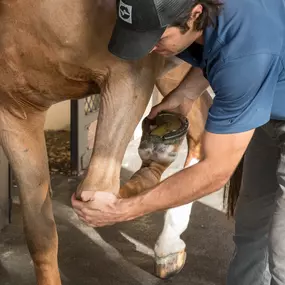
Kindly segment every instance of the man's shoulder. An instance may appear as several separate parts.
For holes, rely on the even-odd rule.
[[[278,0],[274,1],[274,5],[271,1],[253,0],[241,0],[237,1],[233,0],[225,0],[224,8],[218,18],[217,34],[217,38],[222,44],[222,55],[225,60],[229,60],[234,57],[242,56],[248,54],[261,53],[284,54],[285,38],[285,0]]]

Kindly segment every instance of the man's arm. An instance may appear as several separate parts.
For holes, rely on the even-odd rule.
[[[209,83],[204,76],[202,71],[200,68],[192,67],[181,82],[180,85],[164,98],[161,103],[153,107],[148,117],[153,118],[161,111],[167,111],[165,110],[181,113],[185,113],[182,109],[178,108],[183,108],[183,104],[184,100],[191,100],[193,104],[193,102],[209,87]],[[187,110],[187,113],[188,112],[191,110]]]
[[[239,162],[247,147],[254,132],[253,130],[243,133],[222,135],[205,132],[204,138],[202,143],[204,150],[205,156],[201,162],[191,167],[178,172],[162,182],[153,189],[139,196],[121,202],[122,204],[126,203],[126,206],[122,206],[130,209],[129,218],[140,216],[159,210],[163,210],[189,203],[214,192],[218,190],[226,184]]]
[[[261,54],[247,55],[233,59],[229,61],[219,60],[211,69],[208,76],[216,96],[213,105],[210,110],[206,126],[207,132],[205,132],[202,144],[205,156],[201,162],[170,177],[151,190],[137,197],[122,200],[105,193],[95,194],[93,201],[86,205],[74,202],[75,210],[82,219],[94,225],[104,225],[131,219],[148,213],[181,205],[195,200],[211,193],[222,187],[230,177],[246,149],[253,134],[253,129],[263,125],[269,120],[278,77],[283,67],[278,56],[265,53]],[[226,134],[213,134],[217,132]],[[189,87],[185,88],[186,92]]]
[[[97,192],[93,193],[93,198],[87,202],[76,201],[74,194],[71,201],[75,211],[83,222],[91,226],[103,226],[133,219],[159,210],[163,210],[189,203],[216,191],[223,187],[232,174],[245,151],[255,130],[251,130],[243,133],[233,134],[216,134],[205,132],[202,144],[203,146],[205,155],[201,162],[191,167],[184,169],[168,178],[152,189],[132,198],[124,199],[119,199],[113,194],[105,192]]]
[[[186,75],[180,84],[175,90],[175,92],[180,95],[178,96],[184,97],[188,99],[195,100],[209,87],[209,83],[205,77],[204,78],[203,72],[200,68],[194,67],[192,67]]]
[[[209,82],[207,80],[204,76],[201,68],[199,68],[192,66],[188,73],[185,76],[180,85],[176,88],[175,92],[177,92],[177,94],[183,93],[183,95],[181,95],[193,100],[197,99],[209,86]],[[166,63],[164,69],[160,75],[158,79],[160,79],[166,75],[167,73],[171,71],[182,63],[185,62],[179,58],[175,56],[172,57],[166,60]]]

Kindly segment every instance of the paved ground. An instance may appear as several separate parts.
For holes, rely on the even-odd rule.
[[[53,204],[59,235],[59,263],[64,285],[171,285],[216,285],[225,284],[225,273],[233,248],[232,240],[233,222],[227,220],[222,210],[222,191],[195,203],[192,211],[190,224],[183,237],[187,245],[188,258],[182,273],[167,281],[162,281],[153,276],[153,247],[163,225],[163,212],[146,216],[135,221],[104,228],[96,229],[89,228],[80,223],[70,207],[70,197],[79,181],[60,176],[52,177],[52,182],[54,193],[54,200]],[[21,217],[17,200],[15,199],[13,210],[13,223],[0,234],[0,285],[29,285],[36,284],[30,259],[22,232]],[[129,146],[122,168],[122,180],[127,179],[139,166],[139,159],[137,153],[137,141],[133,141]],[[165,175],[168,175],[176,171],[181,167],[186,151],[184,147],[178,159],[172,166]]]

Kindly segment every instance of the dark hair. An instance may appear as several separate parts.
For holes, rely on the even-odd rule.
[[[186,33],[189,29],[188,22],[191,16],[192,9],[197,5],[199,4],[203,6],[203,10],[200,16],[195,20],[193,28],[194,30],[199,31],[203,30],[208,26],[212,25],[213,27],[215,24],[215,20],[216,18],[219,14],[223,4],[218,0],[190,0],[189,3],[190,7],[187,9],[181,14],[179,16],[171,26],[174,26],[179,27],[182,33]]]

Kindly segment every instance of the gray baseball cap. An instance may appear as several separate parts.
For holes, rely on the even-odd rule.
[[[120,58],[128,60],[134,60],[139,59],[147,55],[152,50],[159,40],[167,27],[174,22],[177,17],[189,7],[189,4],[194,0],[117,0],[117,19],[108,48],[111,53]]]

